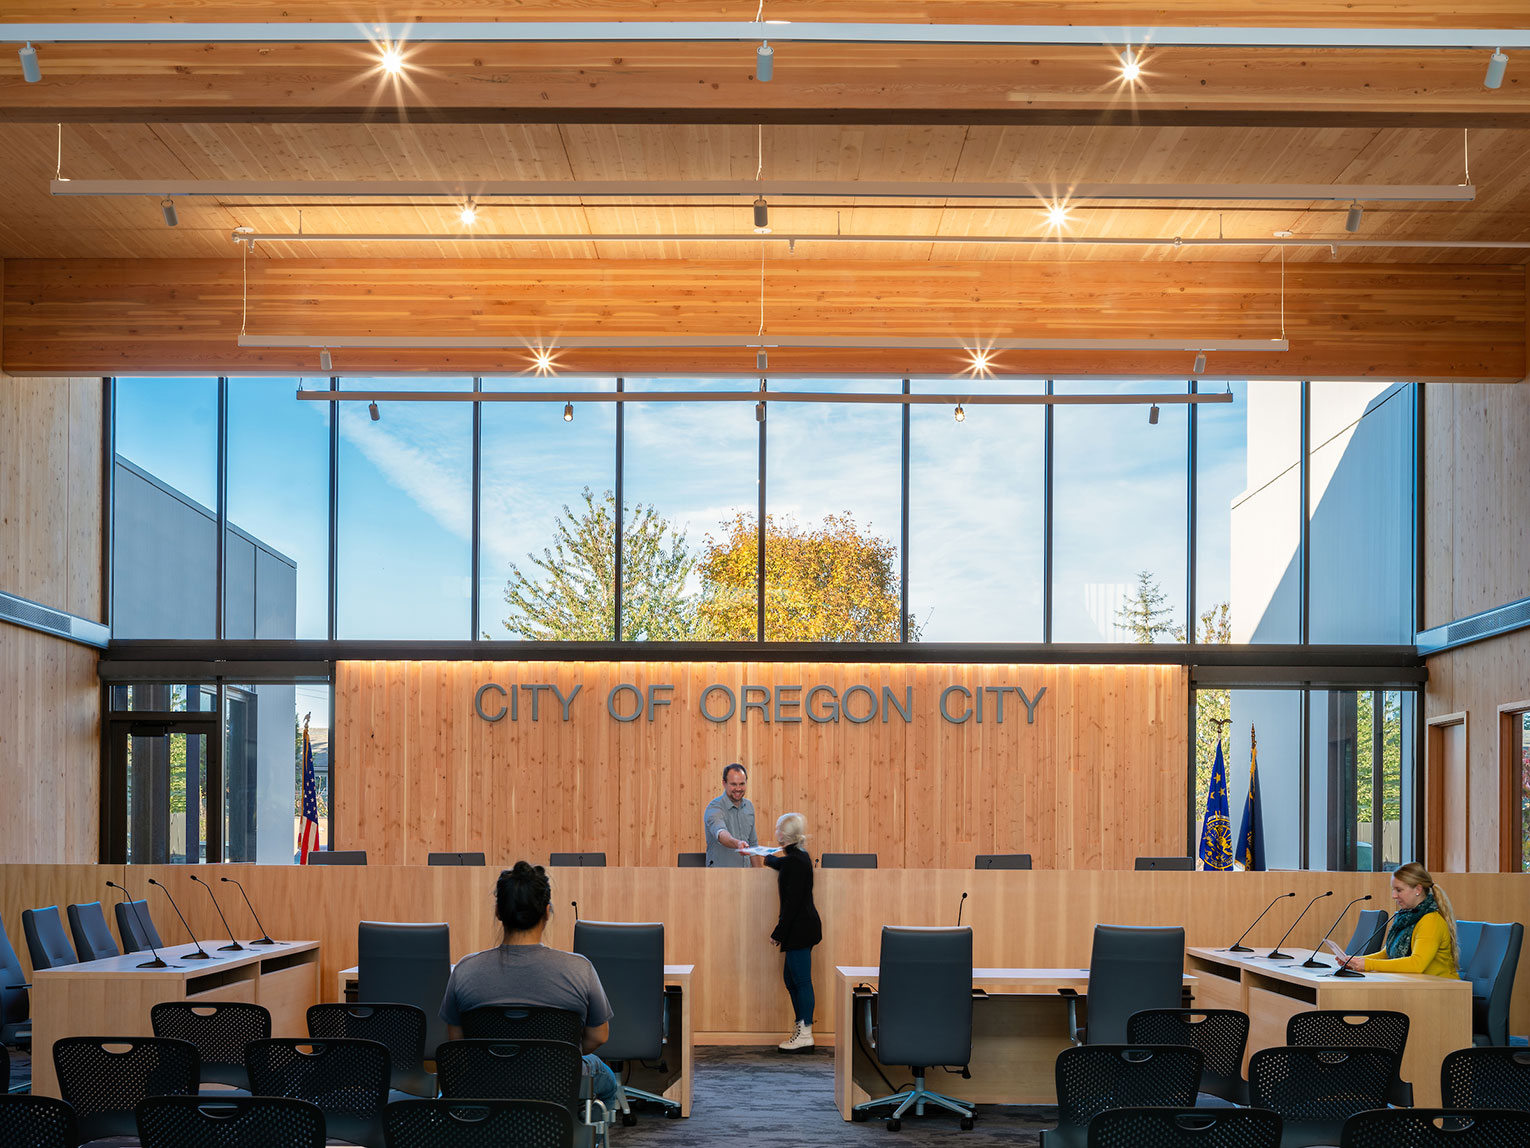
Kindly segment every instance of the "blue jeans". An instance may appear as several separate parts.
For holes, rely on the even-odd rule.
[[[583,1070],[585,1075],[591,1078],[592,1097],[603,1102],[610,1109],[615,1110],[618,1091],[618,1083],[612,1069],[599,1057],[593,1054],[588,1054],[583,1057],[584,1066]]]
[[[811,947],[784,951],[784,971],[783,978],[793,1006],[795,1019],[810,1026],[813,1021],[815,998],[811,977]]]

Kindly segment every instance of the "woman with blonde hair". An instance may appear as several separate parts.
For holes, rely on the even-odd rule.
[[[1412,861],[1398,868],[1391,878],[1391,894],[1396,910],[1387,931],[1384,947],[1374,953],[1346,958],[1345,967],[1377,972],[1416,973],[1455,978],[1458,974],[1458,947],[1455,915],[1447,895],[1422,865]]]
[[[789,812],[781,816],[776,823],[776,838],[781,848],[765,858],[765,864],[777,871],[780,911],[777,925],[771,934],[771,941],[782,949],[784,957],[783,978],[793,1007],[795,1023],[792,1035],[777,1047],[781,1052],[806,1052],[814,1047],[812,1027],[816,1002],[811,977],[811,949],[822,940],[822,926],[813,899],[813,868],[811,859],[802,846],[806,838],[805,821],[801,813]]]

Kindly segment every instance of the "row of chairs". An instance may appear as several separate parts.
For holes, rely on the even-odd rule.
[[[1262,1109],[1207,1110],[1149,1106],[1116,1109],[1096,1116],[1089,1125],[1087,1148],[1276,1148],[1285,1144],[1286,1125],[1278,1113]],[[1340,1148],[1507,1148],[1524,1144],[1530,1135],[1530,1114],[1489,1110],[1435,1109],[1386,1109],[1358,1112],[1345,1120],[1333,1142]]]

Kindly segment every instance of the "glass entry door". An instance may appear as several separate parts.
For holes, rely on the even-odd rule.
[[[110,687],[112,706],[108,714],[108,756],[103,773],[101,860],[106,863],[191,864],[220,858],[222,827],[217,816],[223,749],[214,689],[195,686],[133,686]],[[208,817],[209,803],[216,815]]]

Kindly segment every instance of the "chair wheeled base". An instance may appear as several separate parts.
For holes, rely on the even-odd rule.
[[[926,1104],[932,1104],[956,1113],[961,1118],[960,1127],[965,1130],[973,1128],[973,1109],[970,1104],[946,1096],[925,1087],[925,1076],[922,1069],[916,1068],[914,1087],[889,1096],[870,1100],[854,1106],[851,1113],[853,1122],[865,1121],[873,1109],[888,1105],[897,1105],[888,1118],[887,1127],[894,1132],[901,1128],[901,1118],[912,1108],[915,1115],[923,1116]]]
[[[631,1086],[618,1084],[617,1106],[621,1115],[621,1121],[624,1126],[636,1124],[636,1116],[630,1110],[629,1100],[643,1101],[660,1106],[667,1118],[678,1118],[681,1114],[681,1105],[677,1102],[652,1092]]]

